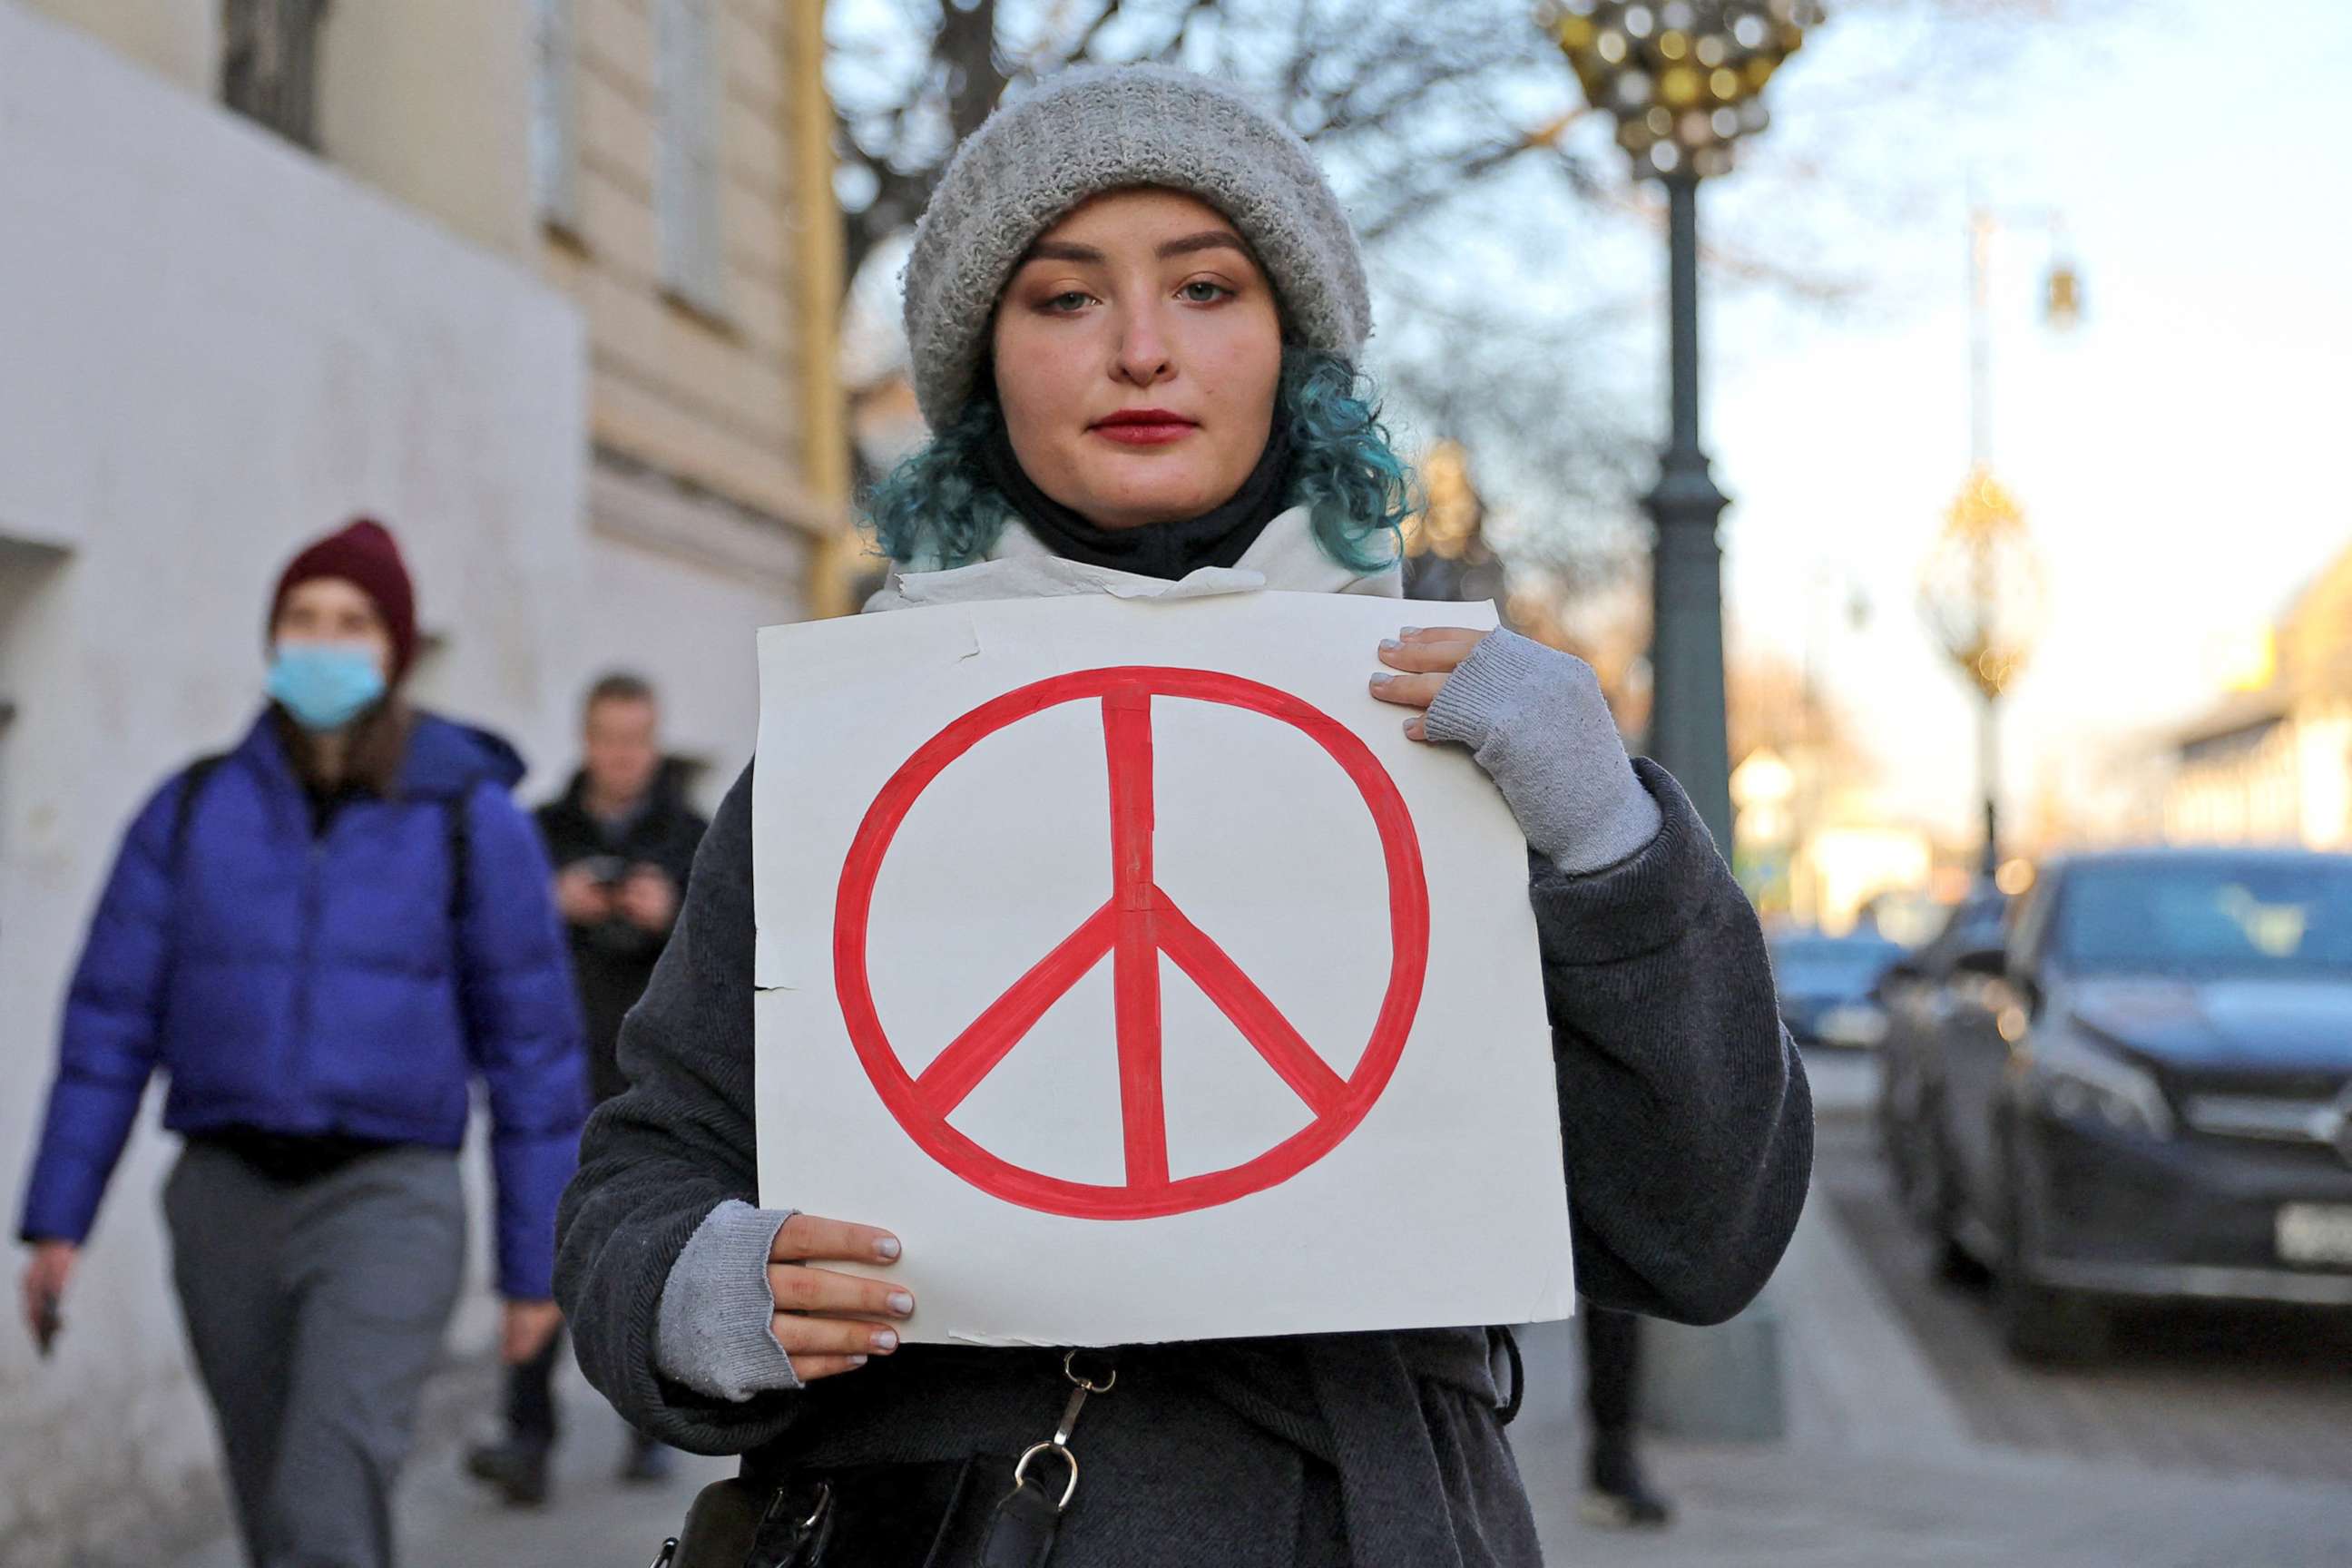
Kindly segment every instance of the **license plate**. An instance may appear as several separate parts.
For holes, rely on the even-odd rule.
[[[2280,1207],[2275,1219],[2276,1247],[2281,1259],[2291,1263],[2352,1265],[2352,1205],[2291,1204]]]

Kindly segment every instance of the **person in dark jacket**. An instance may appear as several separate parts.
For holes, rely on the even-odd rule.
[[[668,939],[707,822],[683,798],[683,768],[661,752],[657,698],[650,684],[634,675],[616,673],[600,679],[589,691],[583,718],[583,766],[562,796],[538,808],[536,819],[557,874],[556,897],[565,922],[586,1021],[593,1095],[601,1102],[627,1088],[615,1056],[622,1020],[643,994]]]
[[[363,519],[297,554],[269,603],[268,705],[236,749],[175,773],[136,816],[100,901],[65,1009],[58,1069],[31,1171],[19,1231],[35,1248],[24,1286],[36,1332],[55,1329],[74,1267],[153,1073],[169,1077],[163,1122],[185,1140],[163,1195],[176,1285],[196,1369],[215,1409],[246,1552],[257,1568],[382,1568],[392,1562],[391,1493],[464,1271],[466,1215],[457,1160],[477,1079],[489,1091],[504,1352],[512,1360],[536,1353],[557,1325],[551,1284],[554,1214],[587,1108],[579,1020],[540,839],[509,794],[524,771],[514,751],[494,736],[409,709],[398,693],[417,644],[413,589],[392,535]]]
[[[566,927],[587,1030],[592,1091],[600,1103],[626,1089],[615,1055],[622,1020],[645,990],[671,931],[706,823],[684,800],[680,766],[662,754],[657,695],[642,677],[618,672],[601,677],[590,689],[583,710],[583,765],[562,796],[541,806],[534,815],[555,871],[555,897]],[[563,1343],[560,1331],[537,1356],[508,1369],[506,1436],[467,1453],[467,1468],[476,1478],[498,1486],[510,1504],[533,1507],[546,1498],[550,1457],[558,1435],[552,1377]],[[634,1483],[656,1483],[669,1474],[669,1448],[632,1426],[622,1479]]]
[[[765,1568],[824,1534],[827,1562],[968,1563],[987,1510],[1013,1491],[1013,1455],[1044,1441],[1077,1378],[1097,1386],[1071,1444],[1086,1468],[1050,1557],[1055,1568],[1479,1568],[1538,1564],[1534,1521],[1510,1450],[1486,1329],[1333,1333],[1119,1348],[1114,1368],[1046,1350],[898,1343],[923,1277],[877,1214],[815,1218],[759,1186],[754,1089],[751,772],[744,773],[712,822],[674,939],[621,1040],[631,1088],[593,1117],[560,1224],[558,1284],[587,1375],[631,1418],[693,1451],[738,1453],[770,1528],[707,1562]],[[1010,597],[1238,568],[1198,585],[1394,595],[1405,479],[1356,368],[1370,322],[1362,264],[1343,213],[1301,142],[1235,92],[1181,70],[1134,67],[1066,73],[1000,109],[957,154],[920,222],[905,278],[914,382],[933,437],[873,498],[879,543],[901,568],[867,613],[919,603],[933,568]],[[1466,747],[1522,826],[1556,1066],[1578,1287],[1592,1301],[1701,1323],[1727,1318],[1761,1289],[1795,1227],[1810,1173],[1811,1111],[1753,911],[1675,781],[1626,755],[1589,667],[1510,634],[1413,627],[1363,651],[1373,696],[1402,707],[1412,738]],[[898,1265],[873,1279],[824,1267],[843,1260]],[[1034,1485],[1007,1521],[1040,1526]]]

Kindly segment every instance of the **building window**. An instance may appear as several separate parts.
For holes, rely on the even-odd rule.
[[[663,285],[675,298],[713,317],[725,315],[725,261],[720,219],[719,126],[722,108],[717,63],[715,0],[657,0],[656,192]]]
[[[223,0],[222,100],[226,106],[306,148],[316,151],[315,93],[318,37],[331,0]]]
[[[542,222],[575,233],[579,226],[578,161],[576,142],[577,67],[573,0],[534,0],[535,52],[530,146],[530,170],[535,207]]]

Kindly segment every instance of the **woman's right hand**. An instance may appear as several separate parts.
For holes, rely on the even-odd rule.
[[[57,1325],[57,1313],[78,1258],[78,1245],[61,1240],[47,1240],[35,1243],[23,1279],[23,1308],[28,1331],[44,1350]]]
[[[769,1256],[768,1274],[774,1308],[770,1329],[802,1384],[863,1366],[870,1354],[891,1354],[900,1342],[894,1324],[914,1310],[913,1296],[898,1283],[808,1266],[829,1261],[897,1262],[902,1250],[896,1237],[873,1227],[795,1214],[778,1230]]]

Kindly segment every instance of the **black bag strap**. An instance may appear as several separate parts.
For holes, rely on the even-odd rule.
[[[1509,1426],[1520,1414],[1525,1390],[1525,1374],[1522,1356],[1515,1333],[1507,1325],[1488,1328],[1490,1363],[1494,1352],[1499,1347],[1508,1369],[1508,1394],[1497,1413],[1500,1425]]]
[[[180,787],[174,802],[165,862],[167,873],[176,878],[190,829],[196,800],[212,775],[227,758],[228,752],[204,754],[189,763],[181,775]]]
[[[448,801],[444,807],[446,837],[450,871],[449,915],[452,930],[462,937],[462,923],[469,899],[471,826],[467,795],[461,794]]]

